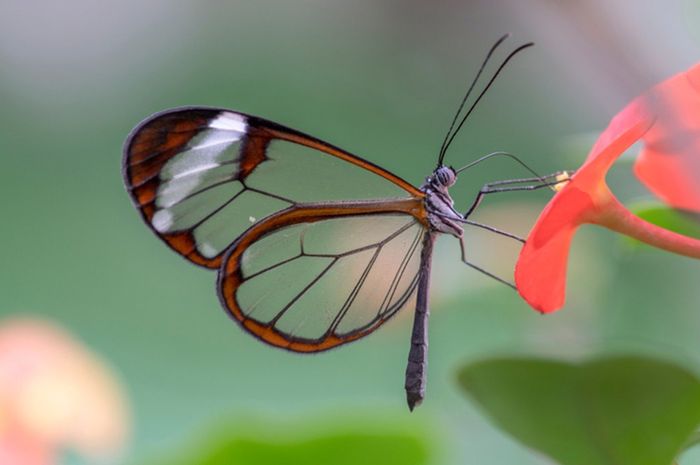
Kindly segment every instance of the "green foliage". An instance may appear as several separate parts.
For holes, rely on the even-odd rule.
[[[424,465],[429,463],[430,455],[425,437],[399,426],[386,425],[380,430],[376,422],[350,428],[331,425],[320,433],[298,434],[298,428],[285,429],[272,424],[266,427],[236,424],[223,426],[209,432],[207,439],[186,450],[156,463],[164,465],[296,465],[318,464],[331,465]]]
[[[499,427],[527,446],[538,450],[564,465],[670,465],[700,421],[700,383],[697,378],[683,369],[670,363],[630,356],[598,359],[578,364],[538,359],[491,359],[468,365],[459,372],[459,383],[463,389]]]

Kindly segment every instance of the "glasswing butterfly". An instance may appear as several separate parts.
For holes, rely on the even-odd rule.
[[[327,350],[369,335],[404,307],[415,306],[414,323],[405,384],[410,410],[424,399],[426,381],[428,297],[432,248],[438,234],[449,234],[462,241],[463,223],[486,227],[467,219],[480,197],[465,215],[455,210],[447,189],[456,182],[458,172],[497,153],[488,155],[458,170],[442,165],[446,150],[463,123],[509,60],[531,42],[516,49],[506,58],[456,128],[465,103],[489,59],[506,35],[492,47],[459,107],[440,150],[437,167],[419,188],[370,162],[316,138],[262,118],[225,109],[189,107],[166,110],[143,121],[130,134],[124,146],[123,175],[128,192],[148,227],[173,250],[198,266],[218,270],[217,289],[221,305],[242,328],[268,344],[295,352],[309,353]],[[467,261],[461,243],[464,262],[490,276],[496,277]]]

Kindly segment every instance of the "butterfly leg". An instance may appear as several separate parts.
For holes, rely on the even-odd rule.
[[[547,187],[553,188],[559,184],[568,181],[571,174],[570,172],[557,172],[546,176],[497,181],[485,184],[480,190],[470,208],[464,213],[463,218],[468,218],[479,205],[485,195],[493,193],[520,191],[532,191]]]
[[[521,237],[495,227],[481,223],[465,219],[466,220],[461,221],[466,224],[480,228],[518,241],[525,244],[525,239]]]
[[[471,262],[467,259],[466,252],[466,248],[463,237],[459,237],[460,246],[461,252],[461,259],[463,263],[481,273],[495,280],[512,288],[513,289],[517,289],[514,284],[504,279],[499,277],[492,273]]]

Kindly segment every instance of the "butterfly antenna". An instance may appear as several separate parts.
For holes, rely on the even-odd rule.
[[[467,90],[454,116],[450,126],[444,138],[440,148],[438,162],[438,167],[442,165],[446,149],[447,142],[465,104],[494,52],[511,34],[505,34],[495,42],[487,54],[478,71]]]
[[[473,103],[447,141],[441,154],[439,165],[441,165],[444,155],[457,134],[461,129],[463,125],[474,110],[480,101],[495,81],[505,67],[512,59],[516,55],[525,49],[534,45],[533,41],[520,46],[510,53],[505,59],[488,82],[484,88]]]
[[[529,172],[542,181],[543,181],[543,177],[536,172],[529,166],[518,157],[517,156],[507,152],[498,151],[490,153],[479,158],[456,170],[455,169],[455,174],[457,174],[483,162],[491,158],[498,157],[505,157],[513,160],[523,167]]]

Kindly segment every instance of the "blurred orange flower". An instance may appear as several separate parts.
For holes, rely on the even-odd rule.
[[[126,399],[119,383],[104,362],[65,331],[46,321],[33,318],[16,318],[0,321],[0,464],[27,465],[48,465],[54,463],[58,452],[68,448],[92,460],[115,455],[125,443],[130,422]]]
[[[647,222],[633,214],[618,201],[606,184],[605,176],[616,159],[636,141],[643,140],[644,148],[635,163],[634,172],[652,192],[675,208],[700,212],[700,64],[659,84],[632,102],[613,118],[608,127],[600,136],[583,164],[545,207],[529,235],[516,264],[515,277],[519,293],[534,308],[544,313],[555,311],[564,304],[567,259],[571,240],[578,227],[584,223],[596,224],[665,250],[700,259],[700,240],[675,233]]]

